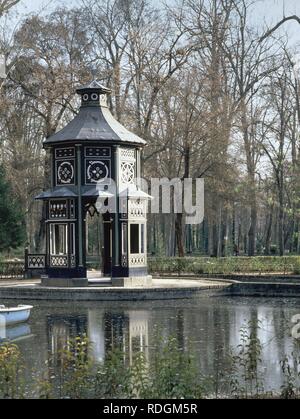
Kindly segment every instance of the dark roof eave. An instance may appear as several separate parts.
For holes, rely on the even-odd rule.
[[[35,200],[40,200],[59,199],[63,198],[67,199],[78,198],[78,192],[75,186],[66,187],[62,186],[56,186],[40,193],[40,194],[35,197]],[[84,185],[81,189],[82,193],[81,194],[82,197],[91,197],[95,198],[99,197],[108,198],[115,196],[108,191],[99,189],[98,189],[97,185]]]
[[[146,146],[148,144],[147,143],[144,139],[144,142],[139,142],[129,141],[110,139],[111,140],[105,139],[63,139],[65,140],[51,141],[45,140],[43,143],[43,148],[47,148],[53,145],[63,146],[64,145],[70,145],[70,143],[83,145],[86,143],[93,143],[97,144],[101,143],[102,145],[109,146],[118,145],[133,146],[138,147],[136,146],[142,147]]]
[[[83,92],[88,91],[96,91],[103,94],[104,93],[108,94],[111,93],[111,89],[108,88],[100,83],[96,80],[93,80],[93,81],[87,84],[79,86],[76,90],[77,93],[80,94]]]

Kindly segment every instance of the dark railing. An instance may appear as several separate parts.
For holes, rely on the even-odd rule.
[[[2,280],[14,278],[15,279],[21,279],[25,276],[24,275],[25,266],[23,261],[1,261],[0,264],[0,279]]]

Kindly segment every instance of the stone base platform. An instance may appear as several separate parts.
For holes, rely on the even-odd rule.
[[[42,277],[40,285],[46,287],[51,287],[74,288],[78,287],[80,288],[89,286],[89,282],[88,278],[54,278]],[[112,287],[130,288],[138,286],[139,287],[152,287],[152,276],[148,276],[138,277],[129,277],[111,278],[109,285]],[[101,280],[99,280],[97,285],[101,285]],[[108,282],[106,278],[106,284]]]
[[[86,301],[133,301],[156,300],[166,300],[192,298],[210,292],[220,291],[230,286],[229,282],[202,280],[168,279],[152,279],[152,285],[147,287],[143,286],[120,287],[108,285],[104,280],[103,285],[96,286],[92,283],[87,287],[49,287],[41,285],[40,281],[27,281],[21,280],[0,282],[0,299],[16,299],[21,301],[32,300],[53,300]]]
[[[87,287],[88,285],[88,278],[54,278],[42,277],[41,280],[41,286],[50,287]]]
[[[132,277],[112,278],[111,281],[111,286],[113,287],[117,287],[130,288],[138,286],[139,287],[147,287],[147,288],[152,286],[152,276],[148,275],[149,276],[136,277]]]

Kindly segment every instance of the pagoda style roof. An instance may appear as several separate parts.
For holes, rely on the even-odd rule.
[[[103,96],[109,94],[111,90],[101,85],[98,81],[94,81],[77,89],[77,93],[82,96],[82,105],[79,112],[69,124],[61,130],[48,138],[44,143],[45,145],[57,143],[72,142],[99,141],[105,143],[124,143],[142,146],[146,144],[145,140],[134,134],[129,131],[114,118],[109,109]]]

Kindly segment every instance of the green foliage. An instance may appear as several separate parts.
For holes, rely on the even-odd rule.
[[[158,399],[162,398],[165,399],[184,399],[201,398],[202,392],[202,388],[199,382],[199,378],[197,372],[197,368],[191,351],[183,352],[183,350],[178,347],[178,342],[176,338],[171,338],[166,341],[161,339],[159,347],[156,349],[153,363],[149,372],[151,384],[151,390],[149,395],[151,398]]]
[[[9,262],[1,260],[0,261],[0,278],[14,278],[23,277],[24,273],[24,262],[16,261]]]
[[[298,275],[300,275],[300,258],[297,258],[297,259],[293,265],[292,269],[292,273]]]
[[[24,379],[22,374],[24,367],[22,360],[21,355],[19,348],[15,345],[8,343],[0,346],[0,399],[19,399],[24,397]]]
[[[37,398],[40,399],[44,400],[53,399],[54,397],[53,389],[53,385],[50,380],[44,379],[37,379],[36,382],[36,386]]]
[[[280,395],[282,399],[294,399],[299,398],[300,392],[300,357],[299,352],[293,352],[289,355],[286,355],[283,360],[281,360],[280,364],[283,375],[284,381],[281,387],[281,395]]]
[[[67,346],[61,351],[60,356],[61,362],[59,380],[59,392],[61,397],[75,399],[87,398],[90,394],[92,387],[93,389],[92,368],[93,364],[89,354],[89,349],[90,343],[85,334],[69,340]],[[55,394],[55,389],[51,392]],[[51,377],[55,378],[54,373]]]
[[[296,274],[300,273],[300,256],[267,256],[245,257],[239,257],[212,258],[206,257],[189,257],[181,258],[177,257],[153,258],[148,258],[149,269],[151,273],[166,274],[176,274],[179,276],[182,274],[193,274],[197,275],[206,274],[228,274],[241,273],[248,274],[252,273],[259,274],[268,273],[291,274]]]
[[[14,249],[24,243],[26,235],[25,230],[24,214],[22,208],[13,195],[10,187],[8,183],[5,179],[5,174],[3,168],[0,167],[0,252],[5,251],[10,249]]]
[[[211,397],[213,393],[216,398],[230,395],[234,398],[263,398],[268,395],[263,388],[263,374],[261,354],[262,346],[257,334],[260,327],[258,321],[252,321],[240,329],[240,344],[228,356],[227,367],[217,373],[215,377],[202,377],[198,372],[194,357],[192,348],[182,349],[175,338],[158,338],[153,348],[153,358],[150,363],[144,352],[137,352],[129,362],[124,352],[114,348],[107,352],[105,360],[102,364],[95,364],[89,356],[91,344],[85,335],[70,340],[60,354],[59,371],[51,363],[51,359],[47,365],[48,369],[47,376],[41,379],[32,374],[35,381],[33,387],[24,390],[25,374],[29,374],[24,367],[20,352],[17,346],[9,343],[0,346],[0,399],[7,398],[14,399],[27,397],[45,399],[57,398],[80,399],[85,398],[116,399],[199,399],[205,397]],[[288,399],[300,397],[300,359],[299,350],[295,350],[291,355],[286,355],[280,364],[284,380],[280,393],[275,396]],[[270,397],[275,397],[270,393]]]
[[[137,353],[130,364],[127,363],[125,353],[117,349],[108,351],[105,361],[100,365],[94,366],[88,354],[90,343],[85,336],[70,340],[60,354],[61,361],[58,372],[54,367],[49,368],[49,378],[36,379],[34,390],[28,392],[31,397],[37,397],[42,399],[61,398],[79,399],[84,398],[155,398],[159,399],[170,398],[178,399],[187,398],[201,398],[203,393],[203,384],[198,375],[191,349],[185,352],[180,349],[176,338],[158,339],[154,352],[154,359],[150,365],[143,352]],[[7,344],[1,347],[0,358],[0,398],[19,398],[24,396],[20,383],[23,370],[20,353],[15,345]]]
[[[262,368],[262,358],[261,360],[262,346],[257,334],[258,330],[260,327],[259,322],[255,321],[250,321],[247,325],[242,327],[240,331],[240,343],[238,346],[236,354],[232,354],[231,360],[230,383],[232,395],[239,397],[248,398],[249,396],[254,397],[258,397],[260,393],[263,393]]]
[[[125,365],[124,360],[124,353],[117,349],[109,351],[103,364],[99,368],[97,372],[96,379],[95,397],[100,398],[124,398],[130,396],[129,386],[128,388],[129,382],[130,372],[129,368]]]
[[[143,352],[137,353],[133,358],[132,364],[128,365],[124,362],[125,356],[123,352],[116,350],[112,350],[108,355],[103,365],[98,368],[96,386],[96,397],[101,398],[128,398],[157,399],[172,398],[176,399],[185,398],[201,398],[202,390],[193,357],[190,352],[186,353],[181,350],[178,346],[178,342],[174,337],[167,340],[160,339],[155,348],[153,361],[150,366]]]
[[[144,399],[149,398],[151,393],[152,389],[151,379],[149,375],[149,370],[147,360],[143,352],[139,352],[139,353],[135,355],[133,364],[130,373],[130,392],[132,397]]]

